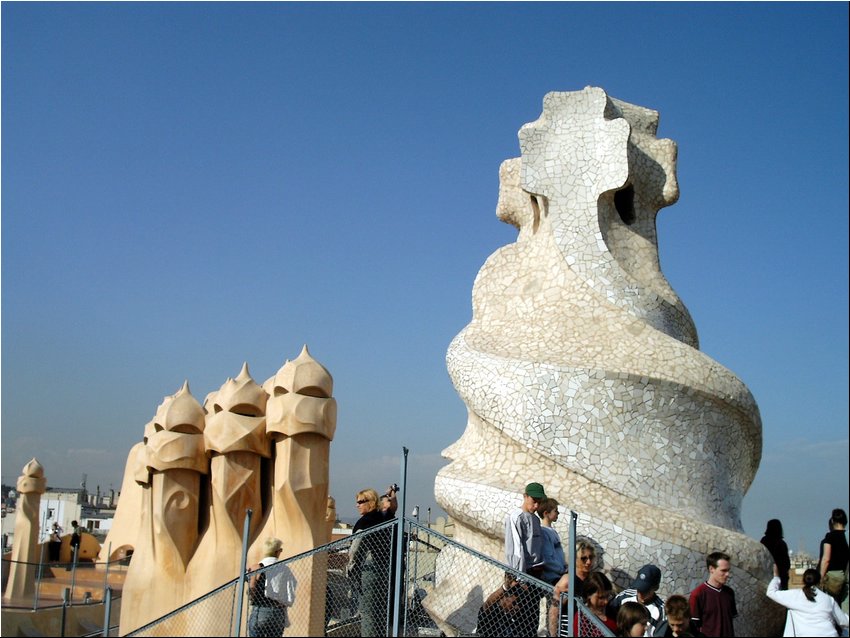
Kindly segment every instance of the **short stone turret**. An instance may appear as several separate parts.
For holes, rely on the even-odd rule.
[[[42,558],[39,554],[39,524],[38,520],[41,496],[46,490],[47,483],[44,474],[44,469],[37,459],[33,458],[24,467],[17,481],[16,489],[19,494],[16,513],[14,537],[8,583],[4,595],[5,600],[21,600],[31,599],[35,591],[36,568]]]

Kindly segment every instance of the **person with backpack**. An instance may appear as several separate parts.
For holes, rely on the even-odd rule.
[[[297,582],[289,567],[281,562],[279,557],[282,551],[282,540],[269,536],[263,543],[263,557],[260,562],[249,567],[249,604],[251,608],[248,620],[248,632],[250,637],[282,636],[285,628],[291,624],[288,617],[288,608],[294,604]]]

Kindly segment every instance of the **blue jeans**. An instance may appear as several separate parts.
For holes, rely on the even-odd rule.
[[[373,571],[369,569],[364,569],[361,574],[361,591],[359,603],[359,608],[361,619],[361,637],[368,637],[387,636],[387,632],[389,583],[387,571]]]
[[[286,622],[286,609],[282,607],[268,607],[252,605],[248,621],[248,633],[250,637],[271,637],[282,636]]]

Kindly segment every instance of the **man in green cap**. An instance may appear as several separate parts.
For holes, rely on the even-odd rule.
[[[509,513],[505,520],[505,535],[506,563],[514,569],[539,579],[542,577],[544,563],[543,559],[541,523],[535,514],[541,501],[546,498],[543,486],[539,483],[533,482],[527,485],[524,492],[522,507]],[[536,635],[539,623],[539,590],[530,584],[524,583],[520,585],[526,592],[517,599],[516,621],[518,631],[517,635],[528,636]]]

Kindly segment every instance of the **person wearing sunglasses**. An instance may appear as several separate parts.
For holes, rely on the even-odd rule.
[[[566,597],[561,601],[562,595],[569,591],[569,570],[558,581],[554,586],[552,604],[549,614],[549,621],[550,635],[567,635],[568,625],[568,607]],[[575,597],[581,599],[583,595],[584,582],[592,571],[596,558],[595,546],[591,542],[582,539],[576,542],[575,591]],[[560,622],[561,633],[557,634]]]
[[[392,532],[389,527],[373,533],[363,533],[369,529],[393,519],[395,511],[382,509],[378,493],[372,487],[356,492],[355,503],[360,516],[353,529],[353,539],[349,551],[349,558],[346,570],[352,585],[359,595],[359,608],[361,619],[361,636],[387,636],[387,603],[389,592],[391,561],[391,546]]]

